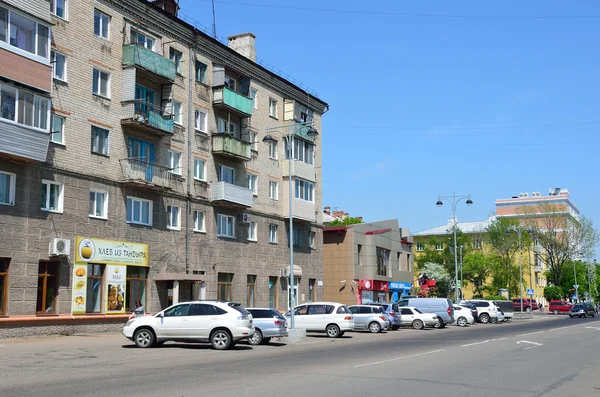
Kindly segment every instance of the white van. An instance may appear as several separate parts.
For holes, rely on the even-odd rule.
[[[454,322],[454,311],[452,302],[446,298],[412,298],[408,299],[402,299],[399,303],[400,307],[408,306],[415,307],[424,313],[432,313],[436,314],[438,318],[438,322],[435,327],[438,328],[442,328]]]
[[[308,332],[326,332],[328,337],[334,338],[340,337],[347,331],[352,331],[355,325],[352,314],[346,305],[340,303],[330,302],[313,302],[301,305],[294,308],[294,316],[295,328],[304,328]],[[290,310],[285,315],[289,325],[291,325]]]

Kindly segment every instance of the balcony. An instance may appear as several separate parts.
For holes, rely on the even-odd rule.
[[[139,67],[171,82],[175,80],[176,74],[176,68],[174,63],[170,60],[156,53],[151,50],[136,44],[125,44],[123,47],[123,51],[122,62],[123,66],[134,66]]]
[[[173,134],[174,130],[174,123],[172,117],[163,115],[163,109],[149,104],[143,100],[135,100],[131,101],[126,101],[122,102],[122,109],[121,124],[137,131],[162,136],[166,133]]]
[[[315,204],[316,203],[293,198],[292,218],[295,220],[305,222],[316,222]],[[285,197],[285,203],[286,203],[283,207],[283,216],[287,218],[289,215],[289,208],[287,197]]]
[[[298,160],[294,160],[293,168],[294,174],[293,176],[313,182],[316,182],[316,175],[314,166]],[[289,164],[289,160],[283,160],[283,176],[288,177],[290,176]]]
[[[250,117],[252,114],[252,99],[251,99],[224,86],[213,87],[213,106],[235,114],[240,117]]]
[[[135,158],[128,158],[119,160],[122,172],[121,183],[136,187],[147,188],[153,190],[158,190],[171,189],[171,173],[169,172],[169,168],[157,165]]]
[[[544,271],[543,267],[541,266],[535,266],[535,271],[536,273],[540,273]]]
[[[251,144],[236,138],[230,134],[221,133],[212,135],[212,153],[226,156],[245,161],[249,161],[252,159],[251,152]]]
[[[211,183],[211,201],[220,204],[237,208],[247,208],[252,206],[253,202],[253,194],[250,189],[225,182],[217,182],[215,183]]]

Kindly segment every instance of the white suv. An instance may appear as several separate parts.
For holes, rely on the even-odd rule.
[[[167,341],[190,342],[210,342],[213,348],[219,350],[228,349],[240,340],[247,339],[253,335],[255,330],[252,324],[252,317],[244,308],[237,304],[220,301],[195,301],[176,304],[154,315],[148,316],[138,316],[128,321],[123,329],[124,336],[133,341],[139,348],[146,348],[162,344]]]
[[[295,328],[303,328],[310,332],[326,332],[328,337],[334,338],[342,336],[345,331],[352,331],[355,325],[352,314],[346,305],[340,303],[330,302],[314,302],[301,305],[294,308],[294,312]],[[290,325],[290,310],[284,315]]]
[[[486,323],[491,322],[493,323],[498,322],[499,313],[502,311],[495,305],[493,301],[472,299],[473,300],[464,300],[459,303],[471,303],[475,305],[477,309],[478,315],[478,321],[482,323]],[[505,320],[503,315],[502,315],[501,321]]]

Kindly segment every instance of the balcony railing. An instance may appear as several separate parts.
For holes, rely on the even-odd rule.
[[[225,182],[216,182],[211,184],[211,202],[221,202],[243,207],[251,207],[253,203],[253,194],[250,189]]]
[[[146,161],[135,158],[119,159],[122,172],[122,177],[121,182],[139,185],[145,185],[150,187],[171,189],[171,173],[169,172],[169,168],[153,164]]]
[[[541,266],[535,266],[535,271],[536,273],[540,273],[544,271],[543,267]]]
[[[122,122],[128,122],[134,125],[140,129],[152,129],[173,134],[174,128],[174,124],[172,116],[163,116],[163,109],[150,104],[144,100],[135,100],[133,101],[126,101],[122,102]]]
[[[218,107],[222,107],[227,110],[232,111],[242,117],[248,117],[252,115],[252,99],[251,99],[224,86],[213,87],[213,106]]]
[[[137,66],[171,81],[174,81],[176,76],[176,68],[174,62],[156,53],[151,50],[136,44],[125,44],[123,47],[123,51],[122,64],[125,66]]]
[[[251,153],[251,143],[240,140],[229,134],[222,133],[212,135],[212,154],[218,154],[225,155],[246,161],[252,160]]]

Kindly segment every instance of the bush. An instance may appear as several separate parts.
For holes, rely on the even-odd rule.
[[[507,300],[507,298],[503,296],[495,295],[489,295],[491,296],[486,296],[482,299],[487,300]]]
[[[563,289],[559,286],[549,286],[544,288],[544,297],[545,297],[547,301],[558,300],[562,300],[564,297],[564,293]]]

